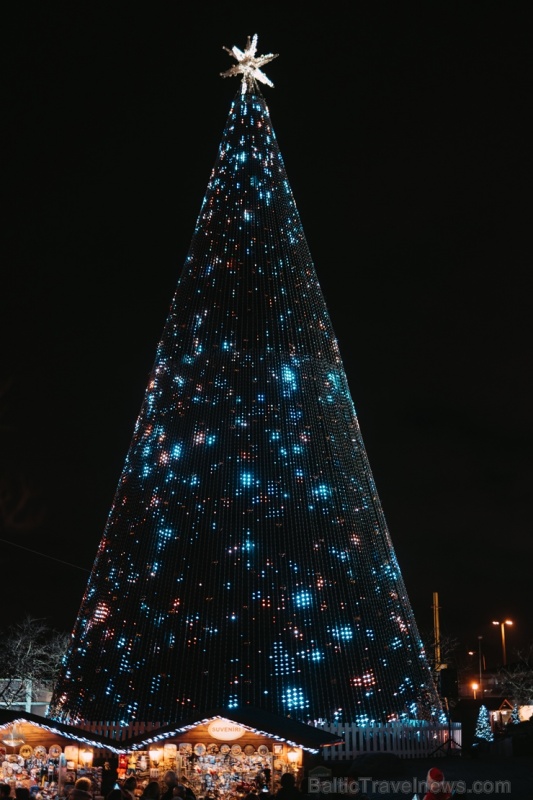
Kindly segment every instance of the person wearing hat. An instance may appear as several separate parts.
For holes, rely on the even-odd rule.
[[[433,767],[428,771],[426,781],[426,793],[423,798],[423,800],[450,800],[452,793],[448,789],[444,782],[444,774],[440,769]]]

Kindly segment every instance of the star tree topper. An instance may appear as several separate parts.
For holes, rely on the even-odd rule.
[[[251,40],[248,35],[246,48],[244,52],[235,46],[232,48],[223,47],[223,49],[236,59],[237,63],[225,72],[220,73],[222,77],[228,77],[242,75],[242,82],[241,86],[243,95],[248,88],[252,88],[257,80],[271,87],[275,86],[270,79],[264,74],[260,68],[271,61],[280,54],[269,54],[256,57],[258,35],[256,33]]]

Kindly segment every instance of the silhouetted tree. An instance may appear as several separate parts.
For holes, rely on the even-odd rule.
[[[0,705],[7,708],[24,703],[29,692],[33,700],[41,690],[51,689],[56,677],[62,658],[66,651],[69,639],[69,634],[54,631],[41,621],[28,616],[20,623],[15,624],[4,631],[0,631],[0,640],[2,644],[0,651]]]
[[[533,705],[533,643],[531,643],[526,651],[518,651],[516,661],[511,665],[501,668],[498,673],[497,678],[501,693],[507,697],[517,706],[528,705]]]

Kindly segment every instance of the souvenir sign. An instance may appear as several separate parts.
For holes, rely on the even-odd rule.
[[[210,736],[218,740],[227,741],[238,739],[247,733],[246,729],[233,721],[221,718],[217,718],[208,725],[208,732]]]

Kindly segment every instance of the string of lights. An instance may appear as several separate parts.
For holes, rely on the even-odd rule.
[[[441,708],[375,485],[335,335],[264,98],[255,79],[262,61],[255,58],[256,38],[236,55],[242,83],[233,101],[184,266],[167,317],[134,433],[49,711],[52,718],[73,723],[106,718],[127,726],[132,719],[176,721],[190,712],[251,706],[304,721],[345,720],[360,724],[439,715]]]

